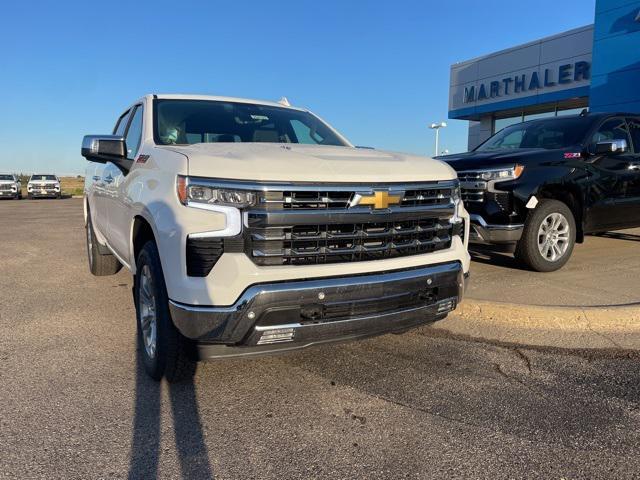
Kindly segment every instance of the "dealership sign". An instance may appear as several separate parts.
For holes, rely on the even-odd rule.
[[[469,103],[502,97],[507,97],[511,95],[557,86],[562,86],[590,79],[591,69],[590,61],[578,61],[574,63],[563,64],[553,69],[547,68],[542,71],[534,71],[529,74],[521,74],[500,79],[464,88],[463,103]]]

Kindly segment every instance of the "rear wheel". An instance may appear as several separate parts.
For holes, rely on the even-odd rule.
[[[541,272],[549,272],[557,270],[564,266],[571,256],[575,244],[576,234],[576,226],[574,216],[567,205],[557,200],[542,200],[527,219],[522,236],[516,248],[515,256],[532,269]]]
[[[170,315],[167,292],[157,247],[153,241],[148,241],[138,255],[136,266],[137,272],[134,283],[134,292],[138,330],[138,348],[146,371],[154,380],[160,380],[163,376],[170,382],[179,382],[192,378],[196,370],[196,353],[194,343],[182,335],[174,325]]]
[[[96,276],[105,276],[115,274],[123,267],[114,255],[101,253],[95,236],[95,232],[92,223],[90,214],[88,214],[86,229],[86,239],[89,268],[92,274]]]

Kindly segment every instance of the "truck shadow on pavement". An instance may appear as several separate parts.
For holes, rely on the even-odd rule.
[[[474,246],[470,246],[469,251],[472,261],[479,263],[486,264],[517,270],[525,270],[526,268],[510,253],[494,250],[486,246],[472,245]]]
[[[640,242],[640,235],[626,233],[618,232],[608,232],[598,235],[598,236],[605,238],[609,238],[611,239],[622,240]]]
[[[193,379],[187,382],[174,384],[157,382],[148,377],[144,369],[136,344],[136,390],[133,435],[130,454],[129,480],[157,478],[161,441],[161,394],[163,385],[168,385],[175,435],[175,446],[183,479],[214,479],[213,471],[209,461],[208,450],[205,442]]]

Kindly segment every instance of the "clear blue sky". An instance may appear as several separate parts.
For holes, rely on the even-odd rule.
[[[110,132],[118,115],[127,104],[146,93],[199,93],[271,99],[287,96],[293,105],[308,107],[334,125],[355,144],[424,154],[432,151],[433,133],[424,127],[429,122],[447,119],[449,67],[452,63],[594,22],[594,0],[540,0],[525,2],[487,0],[395,1],[300,0],[290,1],[133,1],[128,2],[28,1],[4,2],[0,19],[0,146],[0,171],[82,173],[85,167],[79,152],[83,134]],[[466,121],[452,121],[442,136],[442,146],[453,152],[466,149]]]

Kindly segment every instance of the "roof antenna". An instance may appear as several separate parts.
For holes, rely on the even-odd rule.
[[[278,102],[280,104],[284,106],[289,107],[291,106],[287,98],[283,96]]]
[[[589,109],[585,108],[581,111],[580,116],[582,117],[586,116],[588,114],[588,110]]]

